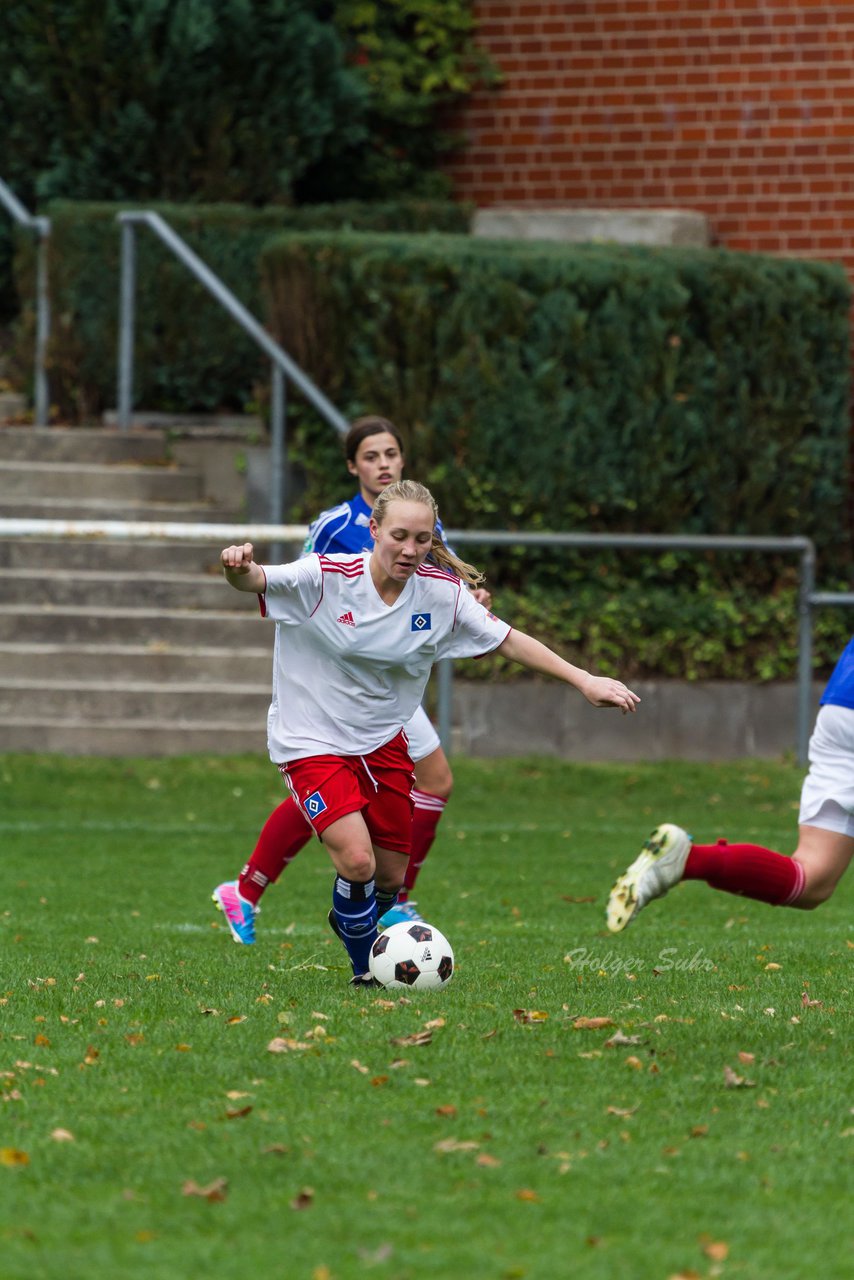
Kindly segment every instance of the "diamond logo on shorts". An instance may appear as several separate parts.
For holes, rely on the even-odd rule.
[[[422,632],[431,630],[431,613],[417,613],[412,615],[411,622],[411,630],[414,632]]]
[[[327,806],[318,790],[304,801],[304,807],[306,812],[310,818],[315,818],[324,812]]]

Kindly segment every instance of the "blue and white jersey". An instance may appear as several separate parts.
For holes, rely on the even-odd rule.
[[[842,653],[821,698],[821,705],[836,705],[854,709],[854,636],[852,636]]]
[[[371,510],[359,491],[350,499],[321,513],[311,524],[302,551],[303,556],[313,552],[319,554],[347,554],[351,555],[373,550],[373,542],[369,527]],[[443,542],[447,543],[441,521],[437,521],[436,530]]]

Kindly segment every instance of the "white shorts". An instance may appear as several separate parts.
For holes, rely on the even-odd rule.
[[[801,796],[799,823],[816,827],[854,837],[854,710],[836,705],[825,705],[820,708],[809,744],[809,771],[804,781]]]
[[[423,707],[419,706],[412,718],[404,727],[409,746],[409,754],[414,764],[420,761],[441,746],[438,734]]]

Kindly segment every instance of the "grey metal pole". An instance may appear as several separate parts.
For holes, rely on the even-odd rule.
[[[48,426],[50,400],[47,373],[47,356],[50,328],[50,302],[48,278],[48,257],[51,223],[47,217],[37,217],[33,221],[38,238],[37,261],[35,375],[34,388],[34,410],[36,426]]]
[[[269,520],[271,524],[280,525],[284,522],[286,449],[285,445],[286,393],[284,376],[282,370],[277,363],[273,362],[271,381],[271,443]],[[271,561],[278,562],[282,557],[282,545],[277,541],[270,548]]]
[[[453,660],[444,658],[435,665],[435,670],[437,682],[437,710],[438,732],[442,747],[446,755],[450,755],[452,738],[453,665]]]
[[[128,221],[121,221],[121,252],[118,368],[118,397],[117,410],[118,426],[122,431],[130,428],[133,402],[134,345],[136,252],[134,224]]]
[[[815,549],[811,542],[804,549],[801,556],[798,609],[799,614],[798,668],[797,726],[796,731],[797,760],[799,765],[806,766],[808,758],[808,746],[811,726],[812,658],[813,625],[812,606],[815,578]]]

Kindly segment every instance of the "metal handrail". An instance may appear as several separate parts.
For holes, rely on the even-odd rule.
[[[806,764],[810,729],[814,607],[826,605],[854,605],[854,593],[827,593],[814,590],[815,548],[811,539],[803,536],[784,537],[708,535],[531,533],[518,532],[447,530],[448,539],[454,546],[465,544],[559,547],[612,547],[687,550],[750,550],[764,552],[800,553],[797,699],[796,714],[796,751],[799,764]],[[302,542],[308,529],[305,525],[226,524],[51,520],[0,518],[0,537],[102,538],[197,542],[255,541],[273,544]],[[439,736],[447,752],[451,746],[452,661],[443,660],[437,664],[437,713]]]
[[[31,215],[7,185],[0,178],[0,202],[18,224],[35,232],[38,241],[36,291],[36,329],[34,387],[34,418],[37,426],[47,426],[49,417],[49,388],[46,369],[50,326],[50,302],[48,284],[48,248],[51,229],[50,218]]]
[[[285,377],[289,378],[326,422],[344,436],[350,424],[313,382],[263,327],[223,282],[158,213],[143,211],[121,211],[117,216],[121,227],[121,258],[118,369],[118,425],[121,430],[129,429],[132,419],[136,274],[135,225],[147,225],[160,240],[206,289],[271,360],[271,410],[270,521],[276,525],[282,522],[285,504],[284,481],[286,405]]]

